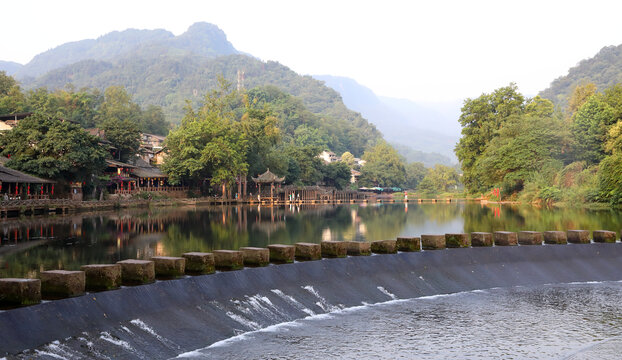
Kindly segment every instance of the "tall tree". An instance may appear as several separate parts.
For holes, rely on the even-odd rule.
[[[411,162],[413,163],[408,163],[405,167],[406,174],[406,178],[405,187],[409,189],[416,189],[425,176],[427,175],[428,171],[425,167],[423,163],[419,162]]]
[[[323,164],[322,168],[323,176],[323,181],[325,185],[337,188],[339,190],[343,189],[347,187],[350,181],[351,177],[351,171],[349,166],[343,162],[335,162],[328,164]]]
[[[439,164],[428,170],[426,174],[419,184],[417,190],[428,193],[436,193],[454,190],[459,183],[459,178],[458,174],[454,168]]]
[[[105,131],[104,132],[106,138],[112,145],[115,149],[114,154],[115,159],[123,162],[127,161],[137,154],[140,146],[140,132],[137,125],[130,120],[122,120],[113,117],[104,121],[100,128]]]
[[[0,144],[1,154],[10,158],[6,166],[41,177],[63,181],[89,181],[91,174],[96,174],[104,169],[106,153],[99,145],[98,140],[77,125],[59,118],[40,113],[36,113],[18,122],[16,127],[0,136]]]
[[[485,150],[488,144],[493,138],[498,136],[498,131],[504,123],[523,113],[524,109],[524,97],[519,93],[516,85],[512,83],[508,86],[496,90],[490,94],[483,94],[478,98],[465,100],[459,121],[462,126],[462,136],[455,148],[456,154],[461,163],[464,175],[464,182],[467,188],[472,191],[477,191],[482,188],[481,180],[476,174],[475,164],[477,160]]]
[[[196,112],[188,105],[186,114],[179,128],[170,132],[166,143],[170,154],[163,165],[163,170],[169,174],[169,179],[174,183],[179,183],[184,180],[201,184],[205,180],[210,180],[212,185],[233,185],[237,176],[242,175],[246,176],[248,169],[248,164],[244,161],[248,144],[238,122],[236,121],[234,109],[239,100],[237,93],[229,91],[229,84],[221,79],[219,88],[207,94],[201,107]]]
[[[6,75],[6,72],[0,70],[0,114],[20,113],[26,111],[26,99],[17,82],[13,77]]]
[[[159,135],[167,135],[170,125],[166,120],[163,112],[161,107],[153,105],[149,105],[142,113],[139,125],[141,131],[147,133]]]
[[[385,141],[381,140],[372,148],[364,153],[363,158],[366,162],[361,171],[361,175],[358,182],[363,186],[401,187],[405,183],[406,177],[404,164],[398,153]]]
[[[588,84],[579,85],[575,87],[568,101],[568,107],[567,112],[571,115],[575,113],[590,97],[596,93],[597,88],[594,83],[586,83]]]
[[[574,141],[573,152],[574,159],[577,161],[585,161],[589,164],[597,164],[605,157],[605,143],[609,127],[615,123],[615,112],[613,108],[605,102],[602,96],[594,95],[587,100],[575,113],[572,119],[571,129]]]

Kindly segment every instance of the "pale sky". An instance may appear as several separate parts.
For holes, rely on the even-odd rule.
[[[361,1],[315,0],[311,1],[231,0],[206,1],[174,0],[114,0],[98,1],[72,0],[40,1],[30,0],[8,1],[1,2],[0,60],[27,63],[37,54],[67,42],[98,37],[108,32],[130,28],[149,29],[162,28],[179,35],[195,22],[202,21],[213,23],[222,29],[236,48],[264,60],[275,60],[301,74],[326,74],[349,77],[370,88],[378,95],[409,99],[420,102],[439,102],[461,100],[515,82],[525,95],[534,95],[583,59],[594,56],[603,46],[622,44],[621,18],[622,1],[567,1],[526,0],[516,1]]]

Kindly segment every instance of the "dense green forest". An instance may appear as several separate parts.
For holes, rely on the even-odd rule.
[[[431,192],[447,191],[457,176],[454,169],[443,167],[428,170],[420,163],[405,164],[404,159],[388,144],[382,140],[376,141],[373,146],[366,145],[362,157],[367,163],[362,167],[356,164],[352,152],[345,151],[340,162],[326,164],[316,155],[338,142],[347,143],[358,139],[344,140],[331,127],[332,123],[308,110],[299,98],[288,94],[273,86],[258,87],[248,90],[237,91],[223,78],[219,77],[217,88],[207,93],[197,108],[188,102],[180,125],[170,131],[160,108],[152,105],[144,109],[137,104],[123,87],[111,86],[101,92],[95,89],[47,91],[44,87],[24,92],[15,79],[0,71],[0,113],[34,112],[12,130],[0,135],[0,153],[10,158],[6,165],[35,175],[62,181],[91,181],[103,171],[105,157],[129,161],[138,152],[140,132],[168,134],[166,144],[169,156],[161,168],[169,175],[171,183],[180,183],[205,188],[205,180],[209,179],[209,185],[223,185],[230,191],[237,180],[257,175],[269,168],[286,179],[285,184],[334,186],[339,189],[350,187],[351,168],[361,172],[360,185],[416,188],[420,183],[427,184],[425,190]],[[97,126],[105,131],[106,138],[115,149],[113,154],[99,146],[98,141],[83,129]],[[445,169],[454,173],[448,177],[438,177],[438,169]],[[33,147],[23,146],[27,143],[38,144]]]
[[[559,77],[551,83],[550,87],[541,92],[540,96],[550,100],[559,107],[560,111],[565,111],[574,90],[577,86],[591,83],[595,84],[598,90],[601,91],[622,82],[622,45],[605,47],[592,58],[583,60],[574,67],[569,70],[567,75]]]
[[[51,90],[65,89],[68,85],[76,89],[88,88],[102,91],[111,86],[123,86],[136,102],[144,107],[153,105],[161,107],[166,119],[174,124],[180,124],[188,99],[193,107],[200,107],[205,93],[217,87],[217,78],[222,75],[229,83],[236,84],[238,80],[238,72],[243,72],[242,86],[247,89],[272,85],[299,99],[308,110],[320,118],[321,125],[329,136],[328,148],[338,153],[349,151],[358,156],[382,137],[379,131],[359,114],[348,109],[337,92],[309,76],[302,76],[274,61],[263,62],[251,56],[241,54],[228,42],[224,33],[214,25],[203,23],[196,23],[183,34],[175,36],[165,30],[129,30],[111,33],[94,40],[86,40],[65,44],[37,56],[28,64],[17,71],[16,76],[27,90],[44,87]]]
[[[552,102],[539,96],[529,99],[520,94],[514,84],[465,101],[460,120],[463,135],[456,149],[464,173],[463,180],[467,190],[472,193],[487,193],[494,188],[502,188],[501,198],[518,199],[528,202],[566,202],[572,204],[591,202],[608,202],[617,206],[622,200],[622,85],[618,84],[598,92],[596,85],[589,83],[575,87],[564,110],[556,110]]]
[[[139,131],[165,135],[173,128],[169,143],[190,123],[199,122],[192,112],[201,113],[210,102],[209,95],[223,84],[218,79],[222,77],[236,103],[231,106],[234,115],[218,115],[221,121],[247,124],[244,119],[274,119],[274,127],[278,133],[269,144],[262,144],[248,133],[244,133],[243,145],[235,151],[244,153],[245,165],[235,171],[254,176],[268,168],[286,176],[288,183],[319,184],[344,187],[345,169],[342,165],[322,166],[315,157],[321,150],[331,150],[338,154],[347,153],[367,160],[370,166],[362,168],[349,164],[347,168],[361,171],[361,184],[371,186],[391,186],[415,188],[428,172],[420,163],[408,164],[413,158],[422,159],[422,154],[400,146],[401,157],[387,144],[382,141],[382,134],[358,113],[348,109],[337,92],[309,76],[301,76],[277,62],[265,62],[240,53],[228,42],[224,33],[214,25],[199,22],[177,37],[164,30],[129,30],[111,33],[94,40],[84,40],[65,44],[36,56],[31,62],[14,70],[20,81],[9,86],[0,101],[0,113],[31,111],[50,117],[70,120],[84,128],[102,127],[114,140],[118,159],[127,160],[135,151],[138,142],[133,138]],[[212,165],[204,163],[203,174],[177,176],[171,171],[173,179],[181,181],[195,181],[199,177],[216,173]],[[425,158],[427,165],[447,159]],[[240,91],[233,90],[237,85],[242,87]],[[230,182],[228,175],[220,178]],[[47,173],[34,171],[42,176]]]
[[[88,60],[50,72],[34,83],[37,87],[44,86],[54,89],[63,88],[68,82],[76,87],[103,88],[115,83],[125,86],[137,103],[158,105],[162,107],[166,117],[174,123],[178,123],[183,115],[186,100],[190,99],[192,106],[197,107],[202,100],[202,95],[217,86],[217,77],[222,76],[231,83],[236,83],[238,70],[243,70],[245,74],[244,86],[250,89],[259,86],[273,85],[300,99],[308,110],[322,118],[322,122],[332,138],[328,148],[336,152],[350,151],[360,156],[366,148],[380,138],[381,134],[360,115],[347,109],[336,92],[310,77],[302,76],[275,62],[265,63],[245,55],[234,55],[211,58],[184,55],[179,57],[162,55],[157,57],[139,57],[134,55],[119,59],[116,64]]]

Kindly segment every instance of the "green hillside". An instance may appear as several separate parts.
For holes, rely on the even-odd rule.
[[[578,85],[589,83],[594,83],[599,91],[609,88],[618,83],[622,83],[622,45],[617,46],[609,46],[602,49],[592,58],[583,60],[576,66],[570,69],[567,75],[558,78],[551,83],[550,87],[542,91],[539,95],[552,101],[563,109],[567,108],[568,100],[574,89]]]
[[[337,92],[309,76],[301,76],[287,67],[273,61],[263,62],[251,56],[241,54],[228,42],[224,33],[214,25],[205,23],[193,24],[183,35],[175,36],[163,30],[128,30],[105,35],[96,40],[87,40],[65,44],[39,55],[30,63],[21,68],[16,76],[26,90],[45,87],[52,91],[64,88],[69,84],[75,89],[94,88],[102,91],[110,86],[123,86],[138,104],[144,107],[151,105],[161,106],[167,119],[174,124],[180,123],[187,100],[196,108],[207,92],[217,86],[217,77],[222,76],[236,87],[239,71],[244,73],[243,87],[247,89],[263,86],[274,86],[301,100],[306,109],[319,117],[322,129],[326,132],[330,149],[338,153],[349,151],[358,156],[367,148],[382,136],[379,131],[359,114],[348,109]],[[41,72],[45,73],[37,77],[29,76]]]
[[[187,54],[181,55],[139,56],[132,52],[114,62],[87,60],[52,71],[32,82],[25,84],[30,88],[45,86],[50,89],[62,88],[67,84],[71,84],[76,88],[90,87],[102,89],[112,85],[122,85],[133,95],[133,99],[143,106],[150,105],[158,105],[162,107],[166,116],[171,122],[176,123],[182,118],[186,100],[190,100],[193,106],[197,106],[206,92],[216,86],[218,76],[222,76],[230,82],[236,85],[238,69],[245,72],[244,86],[249,89],[259,86],[273,85],[300,99],[308,110],[322,118],[327,124],[326,128],[333,139],[331,150],[338,152],[350,151],[357,155],[361,155],[366,147],[382,136],[374,126],[368,123],[361,115],[346,108],[338,94],[318,81],[308,76],[300,76],[288,68],[276,62],[263,62],[246,55],[231,55],[212,58]]]

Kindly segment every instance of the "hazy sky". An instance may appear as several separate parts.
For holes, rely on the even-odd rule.
[[[0,59],[25,63],[37,54],[66,42],[97,37],[114,30],[164,28],[177,35],[185,31],[193,22],[204,21],[218,25],[238,50],[250,53],[264,60],[276,60],[301,74],[326,74],[350,77],[381,95],[421,101],[451,101],[476,96],[515,81],[524,94],[534,95],[583,59],[594,56],[603,46],[622,44],[621,26],[622,1],[550,1],[542,0],[501,1],[353,1],[323,0],[303,1],[235,0],[201,1],[169,0],[44,1],[20,0],[1,2],[0,11],[3,15],[0,33]]]

